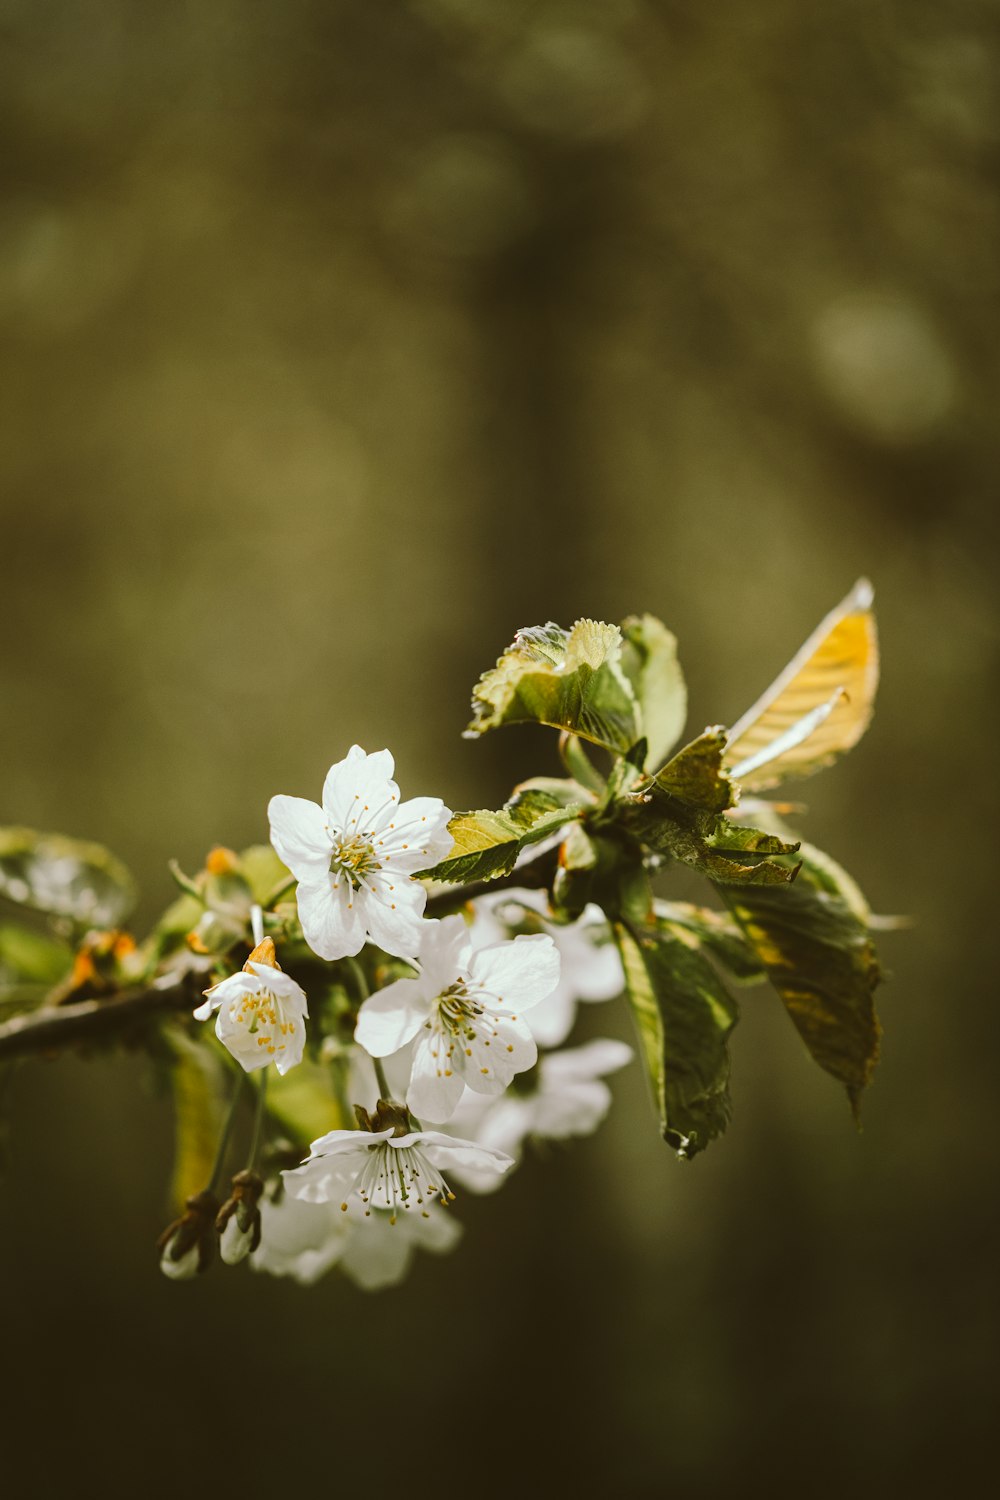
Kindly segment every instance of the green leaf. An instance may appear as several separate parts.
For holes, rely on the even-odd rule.
[[[798,845],[690,804],[667,790],[659,776],[622,802],[620,816],[623,826],[650,851],[684,862],[717,882],[760,885],[789,883],[795,878],[798,864],[778,862],[796,853]]]
[[[882,975],[868,927],[858,908],[860,893],[852,880],[826,855],[804,848],[802,869],[794,885],[781,889],[721,887],[719,891],[759,959],[814,1060],[846,1087],[853,1111],[858,1118],[861,1094],[871,1080],[878,1059],[881,1030],[874,1004],[874,993]]]
[[[514,801],[498,811],[480,810],[455,814],[447,825],[454,841],[453,849],[447,858],[431,869],[420,872],[421,877],[452,883],[495,879],[510,873],[521,850],[539,841],[581,815],[582,807],[553,805],[554,799],[543,792],[529,791],[515,797]]]
[[[217,1052],[189,1037],[177,1028],[170,1028],[167,1041],[175,1057],[171,1075],[174,1098],[175,1122],[174,1164],[171,1187],[173,1200],[178,1207],[189,1197],[205,1189],[210,1181],[221,1130],[227,1073]]]
[[[0,894],[20,905],[70,919],[84,927],[117,927],[132,909],[136,895],[129,871],[103,846],[54,834],[44,834],[22,828],[0,828]]]
[[[645,614],[627,618],[622,625],[623,640],[622,665],[640,705],[642,729],[648,742],[646,762],[654,767],[662,763],[683,731],[687,713],[687,695],[685,682],[678,659],[676,638],[655,616]]]
[[[310,1143],[331,1130],[354,1128],[355,1122],[352,1115],[349,1119],[334,1090],[329,1068],[305,1060],[282,1077],[275,1072],[269,1081],[267,1100],[267,1112],[287,1134],[295,1145],[307,1150]]]
[[[614,928],[626,979],[626,991],[641,1043],[646,1068],[661,1119],[662,1135],[683,1159],[693,1157],[726,1129],[730,1116],[728,1036],[739,1016],[736,1004],[715,971],[699,950],[697,940],[674,927],[635,929],[617,923]]]
[[[626,751],[639,737],[639,711],[635,695],[621,665],[622,639],[619,627],[581,618],[569,631],[555,624],[522,630],[492,670],[483,675],[473,692],[473,717],[465,736],[474,738],[505,723],[541,722],[618,752]]]
[[[758,983],[767,978],[766,973],[758,957],[745,938],[736,922],[726,913],[684,902],[672,902],[657,900],[655,904],[655,914],[658,926],[665,930],[679,930],[695,940],[713,958],[719,961],[738,982],[746,984]]]
[[[66,977],[73,965],[73,951],[67,944],[45,933],[36,932],[14,924],[0,924],[0,1014],[4,1017],[35,1007],[44,1001],[54,986]]]
[[[275,890],[290,878],[290,872],[270,845],[253,845],[239,853],[240,869],[249,887],[254,901],[264,905]]]
[[[679,751],[657,774],[653,783],[658,793],[705,811],[718,814],[733,806],[736,799],[735,789],[723,767],[723,758],[726,746],[726,731],[721,725],[709,728]]]

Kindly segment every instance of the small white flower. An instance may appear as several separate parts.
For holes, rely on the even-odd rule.
[[[199,1247],[196,1243],[176,1260],[172,1258],[169,1244],[162,1252],[160,1263],[160,1269],[168,1278],[178,1280],[193,1279],[198,1273],[200,1269],[201,1253]]]
[[[298,911],[306,942],[321,957],[330,961],[359,953],[369,938],[387,953],[406,959],[418,951],[426,891],[412,875],[435,864],[449,852],[453,842],[446,829],[451,811],[437,798],[416,798],[400,804],[398,787],[392,778],[395,762],[387,749],[369,755],[357,745],[326,774],[322,805],[288,795],[273,796],[268,807],[273,847],[298,881]]]
[[[425,925],[419,956],[421,971],[417,978],[397,980],[371,997],[361,1006],[354,1039],[374,1057],[389,1057],[414,1039],[411,1074],[406,1101],[415,1114],[440,1123],[450,1118],[466,1085],[483,1094],[501,1094],[515,1074],[533,1066],[537,1057],[536,1045],[524,1014],[554,990],[559,978],[559,954],[547,935],[522,936],[472,952],[469,929],[459,915]]]
[[[338,1260],[346,1247],[352,1229],[338,1204],[310,1202],[283,1193],[276,1202],[264,1202],[261,1215],[261,1241],[249,1260],[252,1268],[277,1276],[289,1276],[303,1284],[310,1285],[324,1275]]]
[[[526,1138],[561,1139],[592,1134],[605,1117],[613,1099],[603,1077],[624,1067],[633,1057],[632,1048],[614,1039],[601,1039],[577,1048],[546,1054],[539,1063],[536,1089],[531,1093],[490,1100],[466,1092],[449,1126],[485,1146],[504,1151],[519,1161]],[[499,1185],[492,1176],[464,1166],[456,1169],[452,1175],[464,1186],[479,1192],[491,1192]]]
[[[454,1249],[462,1234],[462,1226],[447,1214],[405,1215],[394,1222],[386,1211],[376,1211],[354,1223],[344,1251],[339,1260],[339,1268],[364,1290],[375,1291],[401,1282],[409,1272],[417,1248],[444,1255]]]
[[[220,1236],[220,1256],[223,1262],[229,1265],[236,1265],[250,1253],[255,1231],[241,1229],[234,1215],[227,1222]]]
[[[243,969],[204,992],[207,999],[193,1013],[197,1019],[206,1020],[217,1010],[216,1035],[247,1073],[274,1063],[282,1075],[301,1061],[305,1039],[304,1020],[308,1014],[306,997],[300,986],[277,966],[273,943],[268,937],[254,949]]]
[[[437,1254],[451,1251],[461,1237],[461,1226],[447,1214],[401,1215],[392,1224],[390,1212],[379,1210],[358,1216],[343,1213],[338,1202],[313,1203],[284,1193],[276,1202],[263,1205],[261,1243],[249,1261],[253,1269],[277,1276],[289,1276],[305,1285],[313,1284],[336,1265],[364,1290],[376,1290],[402,1282],[410,1267],[418,1247]]]
[[[374,1208],[388,1210],[391,1224],[396,1222],[401,1210],[424,1216],[435,1200],[445,1207],[455,1196],[442,1173],[442,1165],[503,1173],[512,1165],[512,1159],[502,1152],[436,1132],[419,1131],[396,1136],[392,1125],[383,1130],[334,1130],[312,1143],[310,1156],[302,1166],[281,1173],[289,1196],[314,1204],[337,1202],[345,1215],[368,1216]]]
[[[531,1010],[527,1022],[538,1045],[556,1048],[568,1037],[575,1020],[578,1001],[603,1001],[617,997],[625,987],[620,958],[610,935],[607,920],[598,905],[588,905],[579,919],[571,924],[554,924],[545,894],[540,891],[515,889],[488,894],[475,902],[475,920],[471,931],[474,948],[495,942],[511,931],[544,932],[553,938],[562,962],[559,982],[549,996]]]

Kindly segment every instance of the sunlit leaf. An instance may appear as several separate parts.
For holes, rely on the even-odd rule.
[[[622,625],[623,643],[622,666],[640,705],[642,731],[647,740],[646,762],[653,768],[660,766],[683,731],[687,713],[687,695],[685,682],[678,659],[676,638],[655,616],[645,614],[627,618]]]
[[[424,877],[451,883],[490,880],[510,873],[521,850],[544,839],[579,816],[582,809],[574,806],[553,805],[553,799],[543,792],[526,792],[506,807],[497,811],[479,810],[455,814],[447,825],[455,844],[448,856],[432,869],[421,872]]]
[[[503,724],[534,722],[556,727],[612,750],[625,751],[639,738],[639,711],[633,690],[621,666],[622,639],[619,627],[582,618],[569,630],[554,624],[522,630],[492,670],[483,675],[473,692],[473,718],[465,734],[473,738]]]
[[[268,1114],[277,1122],[295,1145],[307,1150],[310,1143],[333,1129],[349,1129],[355,1126],[353,1115],[349,1118],[333,1087],[329,1068],[305,1060],[282,1077],[276,1074],[269,1080],[267,1099]]]
[[[874,1006],[874,993],[882,974],[864,916],[859,914],[857,887],[831,859],[803,847],[803,866],[794,885],[779,889],[720,886],[720,892],[777,991],[814,1060],[845,1085],[856,1117],[862,1092],[870,1081],[878,1059],[881,1029]]]
[[[776,862],[795,853],[798,846],[766,832],[736,822],[722,815],[721,809],[729,807],[735,792],[722,767],[724,732],[712,728],[683,749],[656,775],[623,800],[622,822],[646,848],[688,864],[716,881],[755,884],[785,884],[795,878],[796,864]]]
[[[715,971],[699,950],[698,942],[676,927],[635,929],[616,923],[615,932],[625,971],[627,996],[637,1028],[647,1072],[660,1116],[663,1137],[683,1157],[692,1157],[726,1129],[730,1116],[728,1036],[739,1016],[736,1004]]]
[[[862,578],[844,600],[822,622],[764,694],[731,729],[726,757],[735,778],[747,790],[775,786],[787,776],[808,776],[849,749],[861,738],[871,719],[880,670],[871,584]]]
[[[181,1206],[186,1198],[205,1189],[209,1184],[222,1126],[223,1104],[227,1089],[231,1089],[231,1075],[215,1051],[172,1028],[169,1034],[169,1045],[175,1056],[171,1074],[174,1099],[175,1141],[171,1189],[175,1206]]]
[[[70,919],[81,926],[112,927],[119,925],[134,905],[135,894],[132,879],[124,865],[103,846],[55,834],[45,834],[18,827],[0,829],[0,894],[20,905]]]
[[[721,813],[734,804],[737,794],[723,766],[723,757],[726,750],[727,736],[724,727],[716,726],[707,729],[677,753],[656,775],[653,785],[659,793],[708,812]]]
[[[277,888],[289,878],[290,873],[270,844],[251,846],[239,853],[240,870],[250,889],[254,901],[263,905]]]

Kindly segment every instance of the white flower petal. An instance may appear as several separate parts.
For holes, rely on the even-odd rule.
[[[473,1142],[452,1137],[440,1132],[424,1131],[417,1136],[403,1137],[400,1142],[393,1141],[391,1145],[398,1145],[408,1140],[418,1140],[429,1160],[447,1174],[450,1165],[502,1174],[514,1165],[513,1158],[505,1153]]]
[[[634,1056],[632,1048],[625,1043],[614,1039],[603,1038],[595,1040],[583,1046],[549,1054],[542,1061],[541,1067],[544,1083],[559,1086],[565,1082],[598,1078],[614,1072],[627,1065]]]
[[[329,818],[340,831],[351,831],[367,811],[370,817],[378,816],[385,804],[399,801],[399,790],[392,778],[394,771],[393,755],[386,749],[368,755],[359,745],[353,745],[344,759],[331,767],[325,779],[323,791],[323,805]]]
[[[539,1002],[552,992],[559,980],[560,962],[558,951],[552,939],[545,934],[518,935],[513,941],[497,944],[474,952],[469,963],[469,972],[475,982],[491,993],[491,1004],[517,1013]]]
[[[553,992],[528,1010],[526,1014],[527,1023],[537,1043],[546,1048],[558,1047],[570,1035],[576,1015],[576,999],[569,987],[561,982]]]
[[[338,1204],[314,1204],[285,1194],[276,1202],[263,1204],[261,1210],[261,1242],[249,1261],[253,1269],[275,1275],[288,1275],[304,1284],[312,1284],[336,1262],[348,1243],[351,1230]]]
[[[381,989],[365,1001],[361,1006],[355,1031],[355,1040],[373,1057],[387,1057],[398,1051],[410,1041],[427,1019],[431,1007],[420,980],[401,979]]]
[[[463,1074],[466,1085],[475,1092],[487,1094],[500,1093],[507,1087],[514,1075],[533,1066],[537,1059],[537,1047],[526,1022],[495,1014],[490,1027],[477,1028],[475,1036],[468,1039],[465,1053]]]
[[[306,942],[319,957],[329,960],[356,955],[364,946],[366,937],[363,904],[346,879],[341,879],[336,889],[330,876],[326,876],[321,883],[300,882],[297,889],[298,912]]]
[[[373,824],[377,847],[388,851],[394,869],[413,871],[430,867],[450,852],[454,842],[446,827],[452,813],[439,798],[419,797],[385,809]]]
[[[373,942],[387,953],[405,959],[411,959],[420,949],[423,924],[422,916],[427,893],[424,887],[405,876],[395,878],[380,872],[373,883],[373,892],[364,894],[364,921]]]
[[[453,915],[440,920],[427,920],[423,923],[419,956],[422,977],[427,995],[439,995],[464,972],[471,952],[469,929],[462,915]]]
[[[609,1086],[599,1079],[578,1079],[554,1089],[542,1088],[533,1102],[532,1134],[551,1139],[563,1139],[592,1133],[604,1119],[612,1102],[612,1095]]]
[[[271,843],[280,858],[298,880],[316,879],[329,870],[331,842],[322,808],[307,799],[286,795],[278,795],[271,798],[268,807]]]
[[[406,1095],[407,1106],[419,1117],[441,1124],[450,1118],[463,1092],[463,1071],[460,1066],[452,1067],[454,1060],[443,1054],[444,1038],[436,1034],[420,1041],[414,1050],[410,1080]]]

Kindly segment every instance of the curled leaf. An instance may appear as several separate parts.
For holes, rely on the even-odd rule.
[[[639,711],[633,689],[621,666],[622,638],[618,626],[581,618],[569,631],[555,624],[521,630],[493,668],[482,676],[473,693],[473,717],[465,736],[476,737],[503,724],[533,722],[552,726],[618,752],[627,750],[639,736]]]

